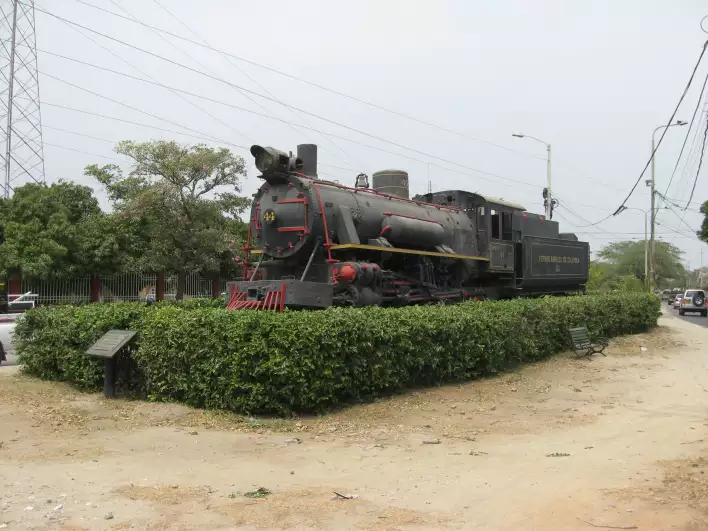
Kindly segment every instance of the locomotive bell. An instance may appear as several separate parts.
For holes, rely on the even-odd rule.
[[[264,173],[298,171],[302,170],[303,166],[302,160],[289,154],[271,147],[264,147],[257,145],[253,145],[250,150],[255,159],[255,164],[258,170]]]

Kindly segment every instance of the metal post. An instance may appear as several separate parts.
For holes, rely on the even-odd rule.
[[[104,384],[103,388],[104,392],[104,397],[109,398],[114,398],[116,393],[117,360],[117,356],[112,357],[104,360]]]
[[[551,180],[551,145],[547,144],[546,149],[547,147],[547,193],[546,214],[546,218],[550,220],[552,215],[552,203]]]
[[[644,247],[644,279],[645,285],[649,290],[650,283],[649,281],[648,266],[648,213],[646,210],[644,213],[645,220]]]
[[[656,132],[662,129],[667,129],[673,126],[683,126],[688,124],[684,121],[678,120],[676,122],[655,128],[652,134],[651,155],[651,180],[650,184],[651,188],[651,234],[650,243],[651,265],[651,273],[652,287],[656,287],[656,269],[655,236],[656,214],[655,202],[656,196],[655,163],[655,148],[656,150],[655,136]]]
[[[304,281],[312,263],[316,253],[321,243],[321,238],[318,238],[314,246],[311,254],[307,263],[304,271],[301,277],[301,282]]]
[[[656,267],[655,244],[655,225],[656,221],[655,202],[656,191],[655,188],[655,158],[654,154],[655,148],[655,134],[657,130],[656,128],[652,134],[652,140],[651,151],[652,155],[651,162],[650,206],[651,218],[651,231],[650,243],[651,265],[651,275],[650,288],[656,284]]]
[[[255,267],[251,276],[248,281],[252,281],[254,280],[256,275],[265,255],[264,251],[259,258],[256,267]]]
[[[17,16],[19,0],[15,0],[13,4],[13,15],[9,72],[8,97],[7,109],[8,111],[7,120],[6,143],[5,172],[5,187],[4,194],[7,199],[10,195],[12,143],[12,123],[13,97],[15,70],[14,65],[15,61],[17,21]]]

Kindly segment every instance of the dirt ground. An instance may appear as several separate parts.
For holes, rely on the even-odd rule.
[[[176,405],[114,400],[80,393],[67,386],[26,379],[14,366],[0,369],[0,529],[103,530],[252,530],[317,529],[376,531],[458,529],[513,530],[590,530],[595,529],[708,530],[708,330],[667,315],[652,333],[616,340],[604,356],[587,361],[560,356],[490,380],[417,391],[321,417],[286,420],[258,419],[194,410]]]

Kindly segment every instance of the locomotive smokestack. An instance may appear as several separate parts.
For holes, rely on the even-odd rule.
[[[317,170],[317,144],[302,144],[297,146],[297,157],[302,160],[303,164],[302,172],[306,175],[314,179],[318,179]]]

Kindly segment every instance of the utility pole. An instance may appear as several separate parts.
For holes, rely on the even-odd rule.
[[[546,219],[552,219],[553,203],[551,183],[551,144],[532,136],[521,133],[512,133],[512,136],[518,138],[529,138],[545,145],[547,153],[547,185],[543,192]]]
[[[648,226],[648,219],[650,211],[632,207],[628,207],[622,206],[619,212],[622,212],[626,210],[636,210],[644,214],[644,283],[648,291],[650,287],[649,274],[649,249]]]
[[[655,204],[656,202],[655,154],[656,147],[655,136],[656,132],[662,129],[674,126],[683,126],[688,123],[684,121],[678,120],[675,123],[655,128],[652,134],[651,153],[651,180],[647,184],[651,189],[650,209],[651,215],[650,245],[651,265],[650,275],[652,288],[656,286],[656,263],[655,240],[656,212]]]
[[[546,216],[548,220],[552,219],[552,200],[551,177],[551,145],[547,143],[546,147],[547,151],[547,186],[546,209]]]
[[[644,277],[646,289],[649,290],[650,286],[648,264],[648,212],[644,210]]]
[[[45,175],[37,61],[34,0],[0,0],[0,75],[0,101],[5,102],[0,110],[0,141],[3,147],[2,154],[4,174],[2,182],[2,195],[7,198],[18,181],[45,183]]]

